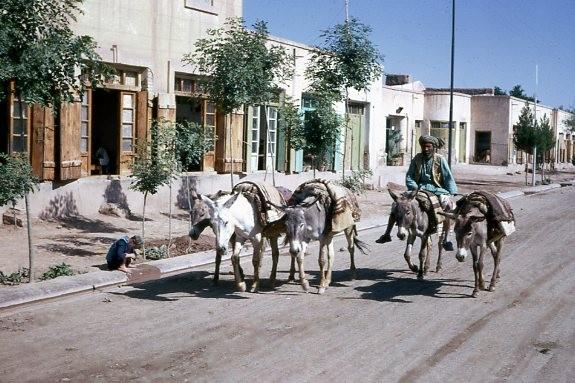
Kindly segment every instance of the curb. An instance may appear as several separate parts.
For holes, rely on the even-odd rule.
[[[122,271],[97,271],[79,275],[63,277],[45,281],[5,288],[1,289],[0,302],[0,311],[9,308],[64,296],[116,285],[140,283],[155,279],[161,278],[196,267],[202,266],[214,263],[213,250],[209,250],[166,259],[147,262],[139,265],[134,270],[133,275],[129,278]],[[559,184],[541,185],[497,194],[504,199],[508,199],[526,195],[530,195],[566,186],[572,186],[575,182],[575,180]],[[373,219],[358,225],[358,231],[363,231],[379,227],[387,226],[388,215],[382,215],[380,219]],[[247,252],[242,251],[241,257],[252,255]],[[222,261],[230,259],[230,255],[222,256]],[[264,256],[271,255],[271,250],[264,251]]]

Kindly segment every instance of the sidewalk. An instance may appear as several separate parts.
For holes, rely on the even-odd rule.
[[[139,264],[130,277],[119,271],[97,271],[84,274],[66,277],[60,277],[52,280],[30,284],[26,284],[0,289],[0,310],[72,294],[90,291],[106,287],[117,285],[139,283],[162,278],[177,273],[184,272],[199,266],[214,263],[214,250],[209,250],[191,254]],[[499,195],[507,199],[546,191],[564,186],[573,186],[575,180],[567,180],[559,184],[554,184],[520,188],[500,192]],[[358,224],[358,229],[363,230],[386,225],[388,215],[381,212],[374,214],[370,214]],[[388,206],[384,210],[389,211],[389,205],[379,201],[379,206]],[[242,256],[250,255],[249,251],[243,250]],[[380,192],[382,198],[388,194]],[[269,255],[269,249],[264,255]]]

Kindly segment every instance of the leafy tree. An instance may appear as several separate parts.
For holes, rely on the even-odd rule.
[[[303,119],[303,114],[299,109],[292,98],[287,95],[283,102],[278,109],[278,129],[283,132],[286,138],[288,162],[289,164],[290,153],[289,149],[300,150],[305,149],[305,135]],[[289,168],[285,170],[287,175],[290,172]]]
[[[527,102],[526,102],[520,113],[518,124],[516,125],[514,130],[513,141],[516,148],[529,154],[533,154],[533,149],[536,144],[536,134],[534,124],[534,116]],[[527,160],[525,163],[525,171],[526,183],[527,185],[528,162]]]
[[[16,154],[11,156],[0,152],[0,207],[10,203],[13,207],[18,199],[24,198],[26,209],[29,253],[29,281],[33,283],[34,275],[34,267],[35,255],[32,240],[32,226],[28,195],[36,190],[39,180],[34,176],[30,162],[26,154]]]
[[[11,90],[20,102],[20,119],[24,110],[23,103],[34,103],[46,106],[51,105],[57,107],[63,102],[72,101],[85,90],[88,81],[95,85],[111,74],[110,69],[103,64],[99,55],[95,52],[96,44],[90,36],[75,36],[69,26],[79,13],[82,0],[55,0],[51,1],[33,0],[1,0],[0,5],[0,99],[5,98]],[[22,186],[26,192],[20,195],[25,198],[28,229],[30,268],[30,281],[33,280],[33,254],[31,221],[28,206],[28,193],[32,190],[29,169],[22,164],[23,158],[19,158],[18,166],[24,179],[30,180]],[[83,74],[82,82],[78,74]],[[14,87],[9,89],[9,83]]]
[[[526,95],[521,85],[517,84],[519,85],[515,85],[509,92],[509,95],[518,98],[533,102],[535,101],[534,97],[530,97]]]
[[[545,113],[536,126],[536,144],[542,158],[541,175],[541,183],[545,182],[544,169],[546,161],[546,155],[549,150],[554,147],[555,143],[555,135],[553,129],[550,124],[549,119]]]
[[[142,245],[143,258],[146,259],[145,248],[145,215],[147,198],[148,194],[155,195],[161,186],[169,184],[174,177],[174,152],[170,141],[172,133],[170,129],[171,122],[164,120],[156,120],[152,122],[151,138],[143,140],[137,148],[136,157],[133,165],[131,178],[133,178],[130,188],[144,194],[142,218],[142,231],[143,247]]]
[[[494,95],[507,95],[507,92],[501,88],[497,86],[495,86],[494,89]]]
[[[571,114],[569,118],[567,118],[564,122],[568,129],[571,133],[575,133],[575,108],[571,110],[568,110]]]
[[[187,121],[176,123],[175,151],[180,169],[187,171],[192,165],[199,164],[202,160],[204,155],[207,151],[212,150],[215,143],[216,137],[213,131],[207,132],[203,126],[193,122]],[[192,207],[190,192],[189,177],[185,177],[188,205],[189,212]],[[192,224],[190,215],[189,220],[190,230]],[[171,205],[171,194],[170,196],[170,207]]]
[[[110,69],[103,64],[99,55],[95,51],[96,43],[90,36],[75,36],[69,26],[70,22],[76,20],[76,15],[81,13],[80,6],[83,0],[54,0],[49,2],[38,0],[3,0],[0,5],[0,82],[5,83],[13,80],[17,97],[26,102],[44,105],[57,105],[66,101],[72,101],[83,92],[87,84],[83,81],[79,81],[79,73],[84,74],[83,78],[90,81],[95,85],[105,77],[110,75]],[[2,89],[1,97],[6,95],[6,89]]]
[[[339,142],[341,133],[342,121],[341,117],[336,113],[331,102],[325,99],[318,101],[318,105],[315,110],[305,112],[303,135],[305,142],[304,151],[310,154],[313,162],[314,176],[315,179],[315,169],[319,166],[326,164],[328,153],[333,153],[335,146]]]
[[[293,64],[292,59],[282,47],[272,45],[268,47],[266,43],[268,38],[267,24],[261,20],[253,24],[253,31],[246,30],[243,18],[229,18],[223,28],[207,30],[208,37],[198,40],[195,44],[195,51],[184,56],[183,61],[196,67],[201,74],[207,76],[205,87],[211,100],[222,113],[229,115],[236,109],[245,105],[266,104],[277,94],[276,82],[281,82],[291,77],[293,73]],[[231,151],[232,146],[231,142],[231,119],[228,117],[228,132]],[[231,180],[233,188],[233,165],[232,163]]]
[[[306,70],[306,77],[310,82],[311,93],[321,94],[333,101],[345,100],[345,117],[346,133],[348,129],[347,105],[349,87],[360,91],[367,90],[370,84],[381,76],[383,57],[369,38],[372,29],[355,18],[351,18],[343,24],[338,24],[333,27],[322,32],[320,36],[323,40],[322,44],[314,49],[308,66]],[[342,173],[345,177],[345,165]],[[344,149],[344,165],[346,154]]]

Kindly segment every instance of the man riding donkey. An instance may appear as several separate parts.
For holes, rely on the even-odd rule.
[[[452,210],[453,206],[453,202],[449,196],[457,193],[457,187],[455,181],[445,158],[435,151],[444,145],[444,141],[433,136],[429,135],[424,135],[419,138],[419,142],[422,152],[417,154],[412,160],[406,175],[406,185],[409,190],[423,190],[431,193],[437,196],[442,209],[446,211]],[[396,221],[393,213],[390,214],[386,231],[380,238],[376,240],[376,243],[383,243],[390,242],[391,238],[390,234]],[[452,251],[453,247],[452,243],[447,241],[449,227],[444,225],[443,246],[447,251]]]

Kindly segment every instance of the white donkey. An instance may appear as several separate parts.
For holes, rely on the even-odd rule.
[[[240,263],[240,254],[245,241],[248,240],[252,243],[253,249],[252,263],[254,268],[254,279],[250,291],[255,292],[259,290],[259,274],[264,244],[263,228],[258,218],[259,213],[255,203],[251,202],[241,192],[228,195],[223,195],[214,200],[202,195],[201,198],[208,207],[213,230],[216,236],[216,251],[220,254],[227,254],[230,239],[233,245],[231,258],[237,290],[246,292],[246,285]],[[273,286],[275,281],[279,252],[278,248],[277,237],[268,236],[272,250],[273,265],[270,280]]]

